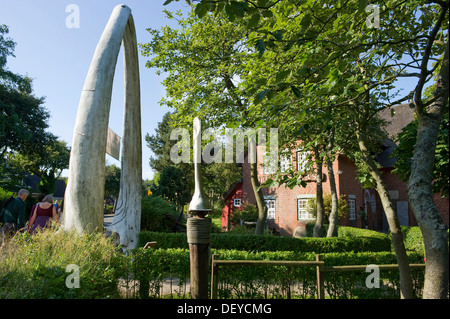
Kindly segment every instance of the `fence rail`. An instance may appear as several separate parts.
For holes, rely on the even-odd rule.
[[[212,258],[211,283],[211,299],[216,299],[217,297],[219,271],[219,267],[228,266],[240,266],[244,265],[253,266],[282,266],[305,267],[316,267],[317,285],[317,299],[324,299],[325,295],[324,276],[326,272],[364,271],[366,270],[367,265],[356,265],[334,266],[325,266],[323,259],[323,255],[317,253],[315,261],[287,261],[247,260],[218,260],[218,255],[213,255]],[[381,270],[385,270],[398,269],[398,264],[385,264],[376,266]],[[410,269],[420,269],[425,267],[425,264],[410,264]]]

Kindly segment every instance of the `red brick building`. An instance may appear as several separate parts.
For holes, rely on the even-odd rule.
[[[341,225],[357,227],[364,227],[359,212],[362,208],[366,213],[368,228],[380,231],[388,231],[388,225],[381,202],[375,189],[363,189],[357,180],[356,168],[353,162],[341,154],[333,163],[333,168],[338,196],[345,195],[349,208],[349,213],[338,223]],[[316,196],[316,179],[313,173],[305,177],[306,187],[297,186],[291,189],[283,185],[277,188],[263,188],[263,194],[268,207],[267,228],[274,229],[284,236],[292,236],[297,227],[304,228],[307,223],[315,222],[307,208],[308,201]],[[406,104],[395,106],[395,116],[391,117],[390,109],[380,115],[392,123],[385,128],[391,139],[386,139],[383,148],[377,158],[382,167],[383,177],[401,225],[417,225],[407,197],[407,185],[391,173],[396,159],[389,156],[396,145],[391,141],[413,118],[412,110]],[[239,208],[248,204],[256,202],[250,179],[250,165],[246,160],[243,164],[243,177],[228,194],[222,217],[222,228],[228,229],[229,216],[236,207],[235,202],[239,202]],[[305,154],[301,151],[293,150],[291,159],[286,156],[280,157],[280,165],[281,171],[291,165],[294,169],[303,169]],[[449,225],[449,200],[436,195],[435,202],[447,226]],[[323,170],[323,193],[331,193],[327,169],[324,165]],[[262,165],[258,165],[258,179],[263,183],[269,176]],[[262,152],[258,151],[257,163],[262,163]]]

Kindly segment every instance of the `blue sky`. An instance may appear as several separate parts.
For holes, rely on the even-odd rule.
[[[147,43],[152,39],[146,28],[158,29],[166,24],[176,28],[176,21],[166,19],[162,9],[189,11],[184,1],[174,2],[165,7],[163,6],[164,0],[128,0],[124,2],[117,2],[109,0],[0,0],[0,23],[9,26],[9,37],[16,41],[15,57],[9,57],[7,65],[11,71],[34,78],[33,84],[34,94],[39,97],[46,96],[45,106],[50,112],[49,131],[71,145],[74,125],[79,101],[87,72],[98,41],[114,7],[118,4],[124,3],[131,8],[136,28],[138,43]],[[146,57],[139,56],[140,71],[143,154],[143,179],[150,179],[154,176],[148,163],[152,153],[147,146],[144,138],[147,133],[153,134],[158,123],[169,109],[161,107],[158,103],[165,94],[165,90],[161,83],[164,77],[156,75],[154,71],[145,67]],[[116,67],[109,125],[111,129],[121,136],[123,125],[123,70],[122,53],[120,53]],[[79,7],[80,28],[67,28],[66,19],[71,13],[66,11],[66,6],[73,4]],[[107,164],[114,164],[120,167],[120,162],[107,155]]]

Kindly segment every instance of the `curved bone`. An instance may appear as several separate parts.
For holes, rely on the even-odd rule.
[[[103,230],[103,214],[105,171],[105,155],[112,89],[116,63],[122,40],[124,47],[124,68],[125,86],[124,129],[122,141],[122,154],[121,187],[113,228],[119,233],[122,246],[135,246],[137,235],[140,229],[142,161],[140,103],[140,90],[136,36],[134,24],[130,8],[124,5],[118,5],[114,9],[99,41],[87,75],[81,96],[75,125],[69,167],[69,175],[65,198],[64,211],[64,229],[69,230],[75,229],[79,232],[90,232]]]

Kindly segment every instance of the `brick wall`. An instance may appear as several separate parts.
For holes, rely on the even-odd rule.
[[[387,232],[388,226],[379,197],[375,189],[363,189],[357,180],[356,168],[353,162],[343,156],[339,156],[333,164],[338,195],[346,195],[347,202],[351,196],[355,201],[356,217],[352,221],[348,215],[338,222],[342,225],[356,227],[363,227],[363,222],[359,212],[361,208],[367,212],[367,228]],[[275,199],[276,211],[274,220],[268,220],[268,227],[277,231],[284,236],[291,236],[297,227],[305,227],[306,221],[298,221],[297,202],[299,195],[316,195],[316,182],[308,178],[306,187],[297,186],[291,189],[282,185],[278,188],[263,188],[263,194]],[[408,200],[406,184],[398,179],[395,175],[391,173],[391,169],[383,169],[382,173],[393,203],[394,209],[398,209],[406,212],[401,221],[405,222],[409,225],[417,225]],[[246,157],[243,166],[243,176],[242,191],[243,205],[256,202],[250,178],[250,165]],[[448,198],[442,199],[436,194],[435,202],[439,209],[445,223],[449,226],[449,203]],[[323,166],[323,192],[331,194],[327,168]],[[260,181],[265,181],[269,175],[264,174],[264,168],[259,164],[258,171],[258,177]],[[294,167],[296,167],[296,157],[293,152],[292,161]],[[261,156],[262,152],[258,152],[258,163],[262,163]]]

